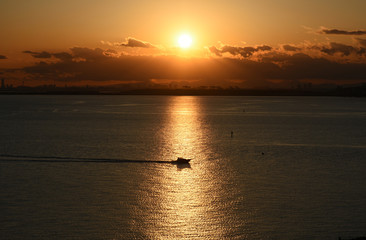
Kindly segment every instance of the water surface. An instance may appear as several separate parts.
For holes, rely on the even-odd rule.
[[[331,239],[366,236],[366,161],[366,100],[354,98],[301,97],[204,97],[182,96],[0,96],[0,183],[0,233],[3,239]],[[193,158],[190,165],[176,165],[164,162],[174,160],[178,156]]]

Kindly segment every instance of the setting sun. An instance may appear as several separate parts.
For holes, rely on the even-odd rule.
[[[180,48],[185,48],[183,49],[189,48],[192,44],[192,37],[188,34],[183,34],[179,36],[178,40],[178,44]]]

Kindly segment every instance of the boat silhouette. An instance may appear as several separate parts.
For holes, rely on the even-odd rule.
[[[178,157],[177,160],[173,161],[172,162],[172,163],[181,164],[188,164],[189,163],[191,159],[181,158],[183,157]]]

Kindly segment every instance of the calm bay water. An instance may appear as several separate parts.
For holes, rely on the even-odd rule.
[[[0,239],[333,239],[366,236],[366,99],[314,97],[205,97],[183,96],[0,96]],[[191,164],[183,166],[160,162],[174,160],[178,156],[193,158]]]

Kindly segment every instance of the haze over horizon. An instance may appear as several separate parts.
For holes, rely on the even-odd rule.
[[[275,1],[241,1],[237,0],[191,1],[165,1],[167,0],[128,2],[111,0],[105,1],[90,0],[66,1],[23,0],[11,1],[4,0],[0,4],[1,37],[0,54],[0,78],[5,78],[8,84],[35,86],[44,84],[67,85],[94,85],[121,84],[194,86],[211,85],[224,87],[235,86],[246,88],[277,87],[285,87],[294,83],[329,84],[349,84],[366,82],[366,20],[364,13],[366,2],[361,0],[343,1],[293,1],[287,0]],[[179,42],[183,35],[188,37],[189,44]]]

